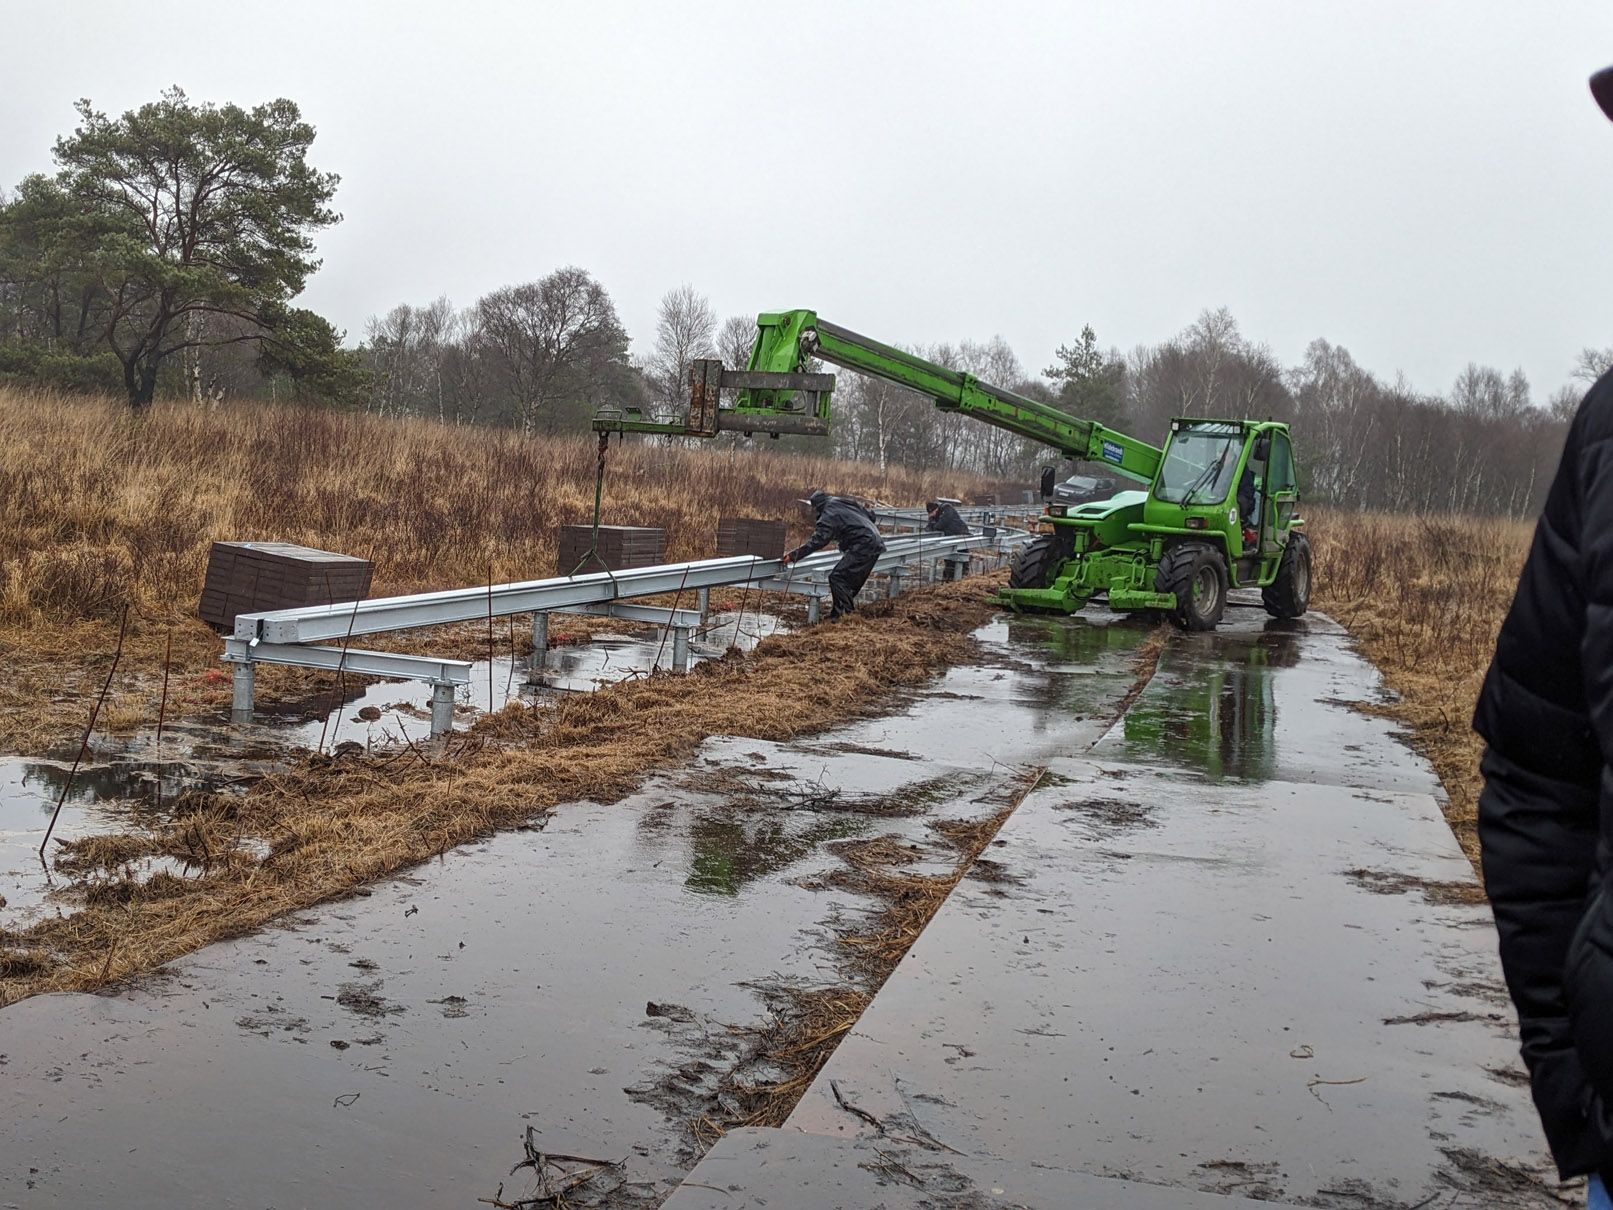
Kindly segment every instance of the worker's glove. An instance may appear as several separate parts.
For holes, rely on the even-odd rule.
[[[799,561],[802,556],[798,548],[785,553],[782,560],[785,566],[791,565]]]

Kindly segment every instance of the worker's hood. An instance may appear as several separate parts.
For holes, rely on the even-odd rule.
[[[1608,67],[1593,75],[1590,80],[1590,86],[1593,96],[1608,119],[1613,120],[1613,67]]]

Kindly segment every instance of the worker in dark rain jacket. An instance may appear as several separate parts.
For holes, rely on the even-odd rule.
[[[1591,1174],[1587,1206],[1606,1210],[1613,1177],[1613,373],[1593,385],[1570,426],[1563,453],[1478,701],[1474,725],[1486,741],[1478,825],[1485,885],[1495,915],[1506,982],[1518,1013],[1523,1056],[1548,1143],[1562,1175]],[[1612,67],[1592,78],[1592,90],[1606,115],[1613,120]]]
[[[834,542],[843,555],[828,576],[832,599],[831,622],[853,611],[855,597],[868,578],[878,557],[885,552],[885,545],[870,512],[856,501],[843,497],[834,497],[819,489],[806,501],[813,509],[817,519],[816,527],[808,541],[785,554],[785,564],[792,564]]]
[[[948,502],[930,501],[925,504],[928,520],[925,531],[950,536],[968,536],[971,532],[968,526],[962,519],[955,506]]]

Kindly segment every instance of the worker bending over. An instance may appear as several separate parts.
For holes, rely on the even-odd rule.
[[[842,556],[828,576],[832,599],[831,622],[853,611],[855,597],[868,578],[878,557],[885,552],[885,545],[870,513],[856,501],[817,490],[805,501],[814,511],[817,521],[815,529],[808,541],[786,553],[784,563],[792,564],[834,542]]]
[[[925,506],[928,518],[926,531],[949,536],[968,536],[971,532],[970,528],[963,520],[953,504],[942,501],[928,501]]]

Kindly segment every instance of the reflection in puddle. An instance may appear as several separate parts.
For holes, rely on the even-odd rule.
[[[1277,762],[1274,672],[1297,664],[1300,650],[1293,622],[1274,621],[1258,632],[1184,636],[1169,650],[1147,692],[1127,711],[1123,721],[1123,743],[1131,759],[1164,759],[1183,764],[1217,778],[1264,779],[1272,776]]]
[[[371,748],[396,746],[429,738],[429,686],[414,682],[383,681],[348,686],[342,694],[326,691],[293,701],[260,701],[253,727],[188,722],[166,727],[160,755],[151,733],[116,739],[98,736],[92,751],[73,772],[76,744],[30,759],[0,757],[0,925],[15,927],[43,904],[51,887],[37,852],[65,786],[68,790],[51,841],[122,833],[139,824],[172,822],[169,807],[189,791],[230,789],[284,767],[297,751],[318,748],[328,752],[343,742]],[[674,642],[653,629],[598,636],[593,642],[551,648],[538,684],[531,684],[525,661],[506,656],[474,663],[470,683],[459,690],[455,724],[462,727],[480,713],[516,701],[539,707],[550,691],[589,691],[611,682],[671,667]],[[752,611],[714,613],[692,639],[691,656],[696,661],[720,656],[733,645],[747,651],[783,625],[777,617]],[[758,837],[756,851],[731,863],[738,882],[767,870],[766,844]],[[162,859],[145,859],[132,867],[138,878],[169,871]]]
[[[843,818],[810,821],[805,827],[795,828],[787,818],[742,818],[711,812],[698,812],[692,820],[689,832],[691,847],[689,870],[685,885],[692,891],[733,896],[749,883],[782,870],[806,856],[827,841],[858,835],[867,828],[866,820]]]

